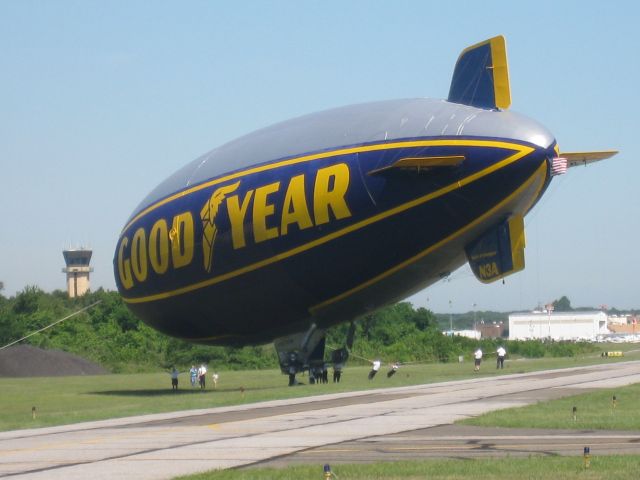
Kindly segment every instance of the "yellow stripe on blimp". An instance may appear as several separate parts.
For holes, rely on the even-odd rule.
[[[506,48],[506,41],[502,35],[490,39],[490,45],[493,65],[492,63],[494,87],[494,94],[496,107],[503,109],[508,109],[511,104],[511,99],[510,86]]]
[[[324,308],[372,285],[386,278],[407,266],[412,264],[429,254],[451,242],[495,213],[501,208],[513,200],[536,181],[540,181],[529,205],[524,210],[524,212],[528,211],[538,197],[543,186],[547,171],[546,163],[542,163],[531,177],[523,184],[511,194],[491,209],[461,229],[455,232],[448,237],[433,245],[423,251],[369,280],[355,287],[310,308],[309,310],[311,314],[316,314],[320,309]]]
[[[534,151],[533,147],[508,142],[476,140],[423,140],[372,145],[343,149],[300,157],[250,169],[220,178],[178,193],[146,208],[130,221],[123,231],[128,229],[138,219],[156,209],[174,200],[211,186],[248,175],[294,164],[349,154],[411,147],[448,146],[497,148],[515,151],[514,153],[484,169],[448,185],[436,191],[372,216],[332,233],[274,256],[218,276],[173,290],[142,297],[122,297],[125,302],[133,304],[160,300],[187,293],[219,283],[291,257],[412,208],[421,205],[467,185],[513,163]]]

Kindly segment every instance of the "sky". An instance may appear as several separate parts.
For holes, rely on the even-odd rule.
[[[93,249],[91,286],[115,289],[112,261],[118,235],[129,215],[150,190],[183,165],[215,147],[259,128],[307,113],[350,104],[387,99],[423,97],[446,98],[455,60],[463,48],[501,33],[507,38],[513,110],[537,120],[555,134],[562,151],[621,150],[615,158],[557,177],[541,201],[526,217],[526,270],[489,286],[478,283],[467,266],[408,300],[437,312],[498,311],[527,310],[566,295],[574,306],[614,306],[621,309],[640,308],[637,277],[640,264],[640,171],[639,96],[640,3],[629,1],[609,5],[601,1],[457,1],[233,1],[56,1],[0,1],[0,280],[8,297],[33,284],[46,291],[65,288],[63,248],[87,246]]]

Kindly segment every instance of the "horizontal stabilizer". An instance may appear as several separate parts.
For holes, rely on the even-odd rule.
[[[503,36],[498,36],[467,48],[460,54],[455,67],[449,92],[448,101],[486,109],[508,109],[511,103],[511,98],[505,40]]]
[[[595,162],[610,158],[618,153],[618,151],[600,151],[598,152],[564,152],[559,155],[559,157],[567,159],[568,167],[572,167],[582,165],[584,165]]]
[[[524,253],[525,241],[523,216],[516,215],[486,232],[474,242],[465,248],[466,255],[472,270],[477,279],[484,283],[490,283],[524,269]]]
[[[369,175],[377,174],[389,171],[393,169],[414,169],[418,171],[435,168],[440,168],[455,167],[461,164],[466,158],[462,155],[455,155],[453,156],[440,156],[418,157],[409,157],[401,159],[388,166],[372,170],[373,171],[368,172]]]

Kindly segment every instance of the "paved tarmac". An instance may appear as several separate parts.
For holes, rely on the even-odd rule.
[[[516,429],[447,425],[388,435],[373,437],[310,449],[243,468],[266,467],[282,467],[294,464],[316,464],[320,467],[327,462],[333,465],[343,463],[369,463],[373,462],[448,458],[453,459],[483,458],[508,456],[513,457],[526,457],[530,455],[569,456],[581,456],[585,446],[589,446],[593,456],[616,454],[640,454],[640,432],[524,429]]]
[[[583,445],[590,445],[592,454],[631,452],[640,453],[640,432],[601,432],[513,430],[452,426],[454,421],[498,409],[523,405],[600,388],[611,388],[640,382],[640,362],[625,362],[534,373],[474,378],[470,380],[319,396],[229,407],[143,416],[39,429],[0,432],[0,478],[23,479],[110,479],[115,478],[162,479],[219,468],[290,464],[294,462],[319,463],[361,462],[404,459],[540,453],[553,454],[581,454]]]

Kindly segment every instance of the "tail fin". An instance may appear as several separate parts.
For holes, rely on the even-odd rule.
[[[449,94],[448,101],[487,109],[506,109],[510,107],[511,100],[505,40],[503,36],[497,36],[467,48],[460,54],[455,67]]]
[[[598,161],[610,158],[618,153],[618,151],[599,151],[595,152],[564,152],[559,154],[560,157],[567,159],[568,163],[568,167],[572,167],[580,165],[586,165]]]

